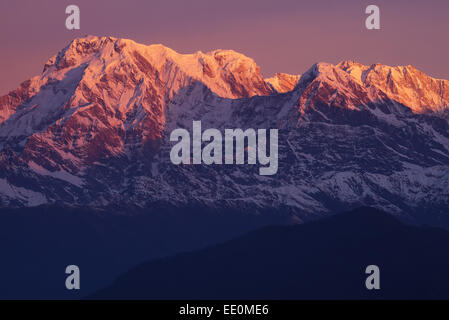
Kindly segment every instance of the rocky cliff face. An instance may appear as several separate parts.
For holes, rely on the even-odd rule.
[[[276,73],[273,77],[265,79],[266,82],[276,91],[280,93],[284,93],[287,92],[292,91],[299,81],[300,79],[300,75],[291,75],[283,73]]]
[[[412,67],[364,66],[354,62],[343,62],[337,65],[319,63],[300,76],[279,75],[265,81],[253,60],[233,51],[223,50],[183,55],[161,45],[144,46],[125,39],[88,37],[75,40],[46,63],[42,74],[23,83],[19,88],[0,99],[0,202],[2,206],[32,206],[52,203],[100,207],[148,206],[156,202],[167,202],[174,205],[199,205],[212,207],[255,208],[286,208],[299,220],[353,206],[370,205],[401,214],[406,211],[417,215],[425,211],[436,216],[443,214],[449,203],[449,128],[447,120],[449,100],[449,81],[433,79]],[[275,176],[260,177],[254,165],[194,165],[174,166],[168,157],[173,143],[169,141],[170,131],[179,127],[191,129],[193,120],[201,120],[204,128],[279,128],[279,170]]]

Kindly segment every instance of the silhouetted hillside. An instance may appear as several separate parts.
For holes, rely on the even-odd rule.
[[[104,287],[120,274],[149,259],[153,259],[175,254],[182,251],[198,249],[242,235],[249,231],[264,226],[286,222],[288,218],[277,212],[265,212],[259,216],[248,211],[244,213],[228,210],[211,210],[204,208],[178,208],[161,206],[145,210],[100,210],[60,207],[46,207],[11,209],[0,209],[0,250],[1,254],[0,273],[0,298],[13,299],[31,298],[36,299],[61,298],[70,299],[83,297]],[[81,290],[68,291],[65,287],[65,267],[72,264],[79,266],[81,273]]]
[[[136,267],[120,277],[109,287],[97,293],[93,298],[201,299],[378,299],[449,298],[449,232],[435,228],[404,225],[390,215],[371,208],[362,208],[303,225],[291,226],[267,227],[231,241],[199,251],[181,254],[174,257],[151,261]],[[368,291],[365,287],[365,268],[372,264],[380,266],[380,290]]]

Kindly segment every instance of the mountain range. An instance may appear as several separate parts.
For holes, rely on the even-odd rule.
[[[371,206],[391,212],[404,220],[448,227],[449,185],[449,81],[432,78],[412,66],[393,67],[377,64],[366,66],[353,61],[344,61],[338,64],[318,63],[300,75],[277,74],[265,80],[254,60],[232,50],[217,50],[205,53],[180,54],[162,45],[142,45],[126,39],[89,36],[74,40],[45,63],[42,74],[23,82],[19,88],[0,98],[0,206],[6,208],[34,207],[42,205],[77,206],[121,211],[125,208],[147,208],[158,204],[228,209],[245,211],[248,207],[257,212],[279,208],[289,213],[292,221],[301,222],[358,206]],[[258,176],[254,166],[187,165],[177,166],[170,162],[170,132],[176,128],[191,129],[193,120],[201,120],[203,128],[275,128],[279,130],[279,170],[275,176]]]
[[[134,297],[177,298],[220,297],[243,298],[370,298],[369,293],[359,286],[364,275],[360,268],[373,258],[386,269],[387,288],[380,293],[383,298],[447,297],[446,257],[447,235],[443,230],[426,227],[411,227],[402,223],[449,228],[449,81],[432,78],[412,66],[363,65],[354,61],[344,61],[337,64],[317,63],[300,75],[280,73],[265,79],[254,60],[232,50],[216,50],[206,53],[180,54],[162,45],[143,45],[127,39],[89,36],[74,40],[45,63],[42,74],[25,81],[15,90],[0,98],[0,248],[2,253],[0,298],[80,298],[98,291],[95,297]],[[278,129],[278,172],[270,176],[260,176],[256,165],[174,165],[170,160],[170,133],[177,128],[192,130],[192,121],[201,121],[202,128]],[[82,288],[79,292],[67,291],[63,285],[66,265],[77,264],[82,272]],[[215,281],[214,287],[196,271],[208,266]],[[181,289],[189,287],[189,273],[197,284],[197,290]],[[301,272],[298,277],[305,287],[293,280],[296,266]],[[358,211],[341,216],[333,214],[361,207]],[[273,268],[270,272],[255,265],[256,261]],[[341,263],[336,262],[335,251],[345,256]],[[130,270],[108,287],[114,278],[126,270]],[[248,232],[265,226],[272,226],[241,237]],[[181,276],[175,284],[171,279],[173,273]],[[251,275],[268,277],[264,283]],[[209,249],[172,256],[205,247]],[[406,283],[417,272],[416,282]],[[326,269],[329,264],[336,268],[337,273]],[[179,291],[166,291],[179,284]],[[408,270],[403,263],[414,263]],[[150,288],[140,286],[153,282]],[[346,292],[337,288],[346,285]]]

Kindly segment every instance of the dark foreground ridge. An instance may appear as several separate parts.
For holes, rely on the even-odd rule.
[[[118,299],[449,299],[449,231],[428,227],[416,227],[403,224],[390,215],[378,210],[365,207],[303,225],[268,227],[250,233],[237,239],[199,251],[181,254],[172,257],[152,261],[142,264],[119,277],[112,285],[96,293],[90,298],[101,299],[107,298]],[[365,286],[365,267],[373,264],[380,267],[380,290],[367,290]]]
[[[85,208],[51,207],[42,206],[34,208],[0,209],[0,250],[1,254],[0,273],[0,299],[79,299],[95,292],[111,283],[117,276],[135,266],[148,260],[174,255],[179,252],[196,250],[240,236],[250,231],[269,225],[288,223],[288,217],[283,217],[280,212],[263,212],[259,216],[249,210],[245,213],[228,210],[186,207],[180,208],[161,206],[145,210],[96,210]],[[68,265],[76,265],[80,268],[81,290],[67,290],[65,286],[66,277],[65,270]]]

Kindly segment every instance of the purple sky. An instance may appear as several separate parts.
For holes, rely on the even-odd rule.
[[[233,49],[252,57],[261,67],[262,73],[267,77],[279,72],[296,74],[303,73],[314,63],[320,61],[335,63],[347,59],[355,60],[365,64],[380,63],[391,65],[412,65],[434,77],[449,79],[449,0],[390,0],[386,1],[328,0],[253,0],[125,0],[77,0],[68,1],[54,0],[0,0],[0,96],[7,93],[29,77],[40,74],[47,59],[61,49],[73,38],[88,34],[124,37],[146,44],[161,43],[181,53],[219,49]],[[365,9],[368,4],[377,4],[381,10],[381,31],[369,31],[364,28]],[[81,31],[70,31],[65,28],[65,6],[76,3],[81,9]]]

